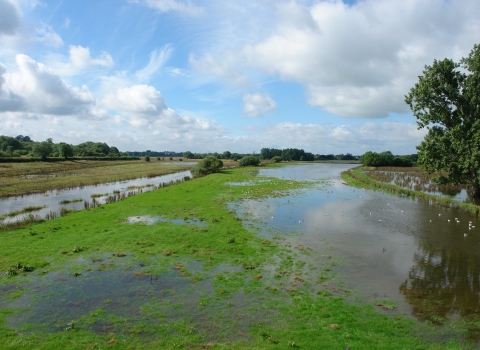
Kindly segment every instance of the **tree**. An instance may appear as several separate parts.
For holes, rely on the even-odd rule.
[[[60,156],[65,158],[65,160],[69,157],[73,157],[74,153],[73,151],[73,147],[71,145],[61,142],[58,146],[58,151]]]
[[[45,142],[41,142],[35,143],[35,144],[32,149],[32,154],[35,156],[41,157],[43,159],[41,160],[45,160],[47,156],[51,153],[53,149],[52,147],[52,143],[48,141],[43,141]]]
[[[417,148],[419,152],[419,161],[424,167],[426,172],[430,174],[443,169],[446,175],[440,175],[436,180],[441,183],[464,184],[471,184],[473,197],[480,197],[480,51],[480,45],[475,45],[468,57],[461,59],[459,64],[447,58],[441,61],[434,60],[433,66],[426,66],[418,81],[405,98],[405,102],[409,105],[417,121],[419,129],[427,128],[428,132],[421,144]]]
[[[208,174],[218,172],[223,165],[223,162],[216,157],[212,155],[209,155],[204,158],[191,169],[192,174],[195,176],[199,176],[208,175]]]
[[[230,159],[231,157],[231,152],[227,151],[225,151],[221,156],[222,159]]]
[[[189,151],[187,151],[183,153],[183,158],[190,159],[194,157],[193,153]]]
[[[238,165],[243,167],[248,166],[256,166],[260,165],[261,161],[259,158],[253,155],[251,156],[246,156],[240,159],[238,163]]]

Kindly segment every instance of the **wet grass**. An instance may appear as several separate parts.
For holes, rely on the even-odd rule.
[[[0,220],[3,220],[8,217],[14,217],[23,214],[41,210],[42,209],[47,207],[45,206],[29,206],[18,210],[12,211],[2,215],[0,215]]]
[[[346,349],[464,349],[472,346],[455,336],[424,339],[434,325],[425,325],[401,315],[378,313],[375,305],[352,305],[346,299],[347,291],[332,286],[331,258],[326,258],[314,266],[308,264],[308,247],[290,245],[280,234],[272,233],[272,238],[259,237],[254,230],[248,230],[227,204],[247,198],[259,199],[292,193],[311,184],[276,179],[266,182],[255,181],[256,172],[251,168],[229,170],[90,209],[73,213],[61,218],[1,233],[0,258],[0,271],[16,270],[11,276],[1,273],[0,284],[10,300],[22,300],[28,296],[32,298],[23,308],[14,306],[0,299],[0,348],[83,349],[112,348],[149,349],[153,348],[216,349]],[[133,288],[127,299],[104,299],[91,310],[79,311],[84,300],[95,293],[89,291],[84,294],[74,293],[76,300],[66,302],[54,287],[68,289],[69,285],[89,279],[102,281],[102,273],[139,280],[138,289]],[[26,323],[19,327],[12,326],[8,320],[28,314],[33,306],[49,300],[61,305],[68,302],[71,318],[49,330],[50,324]],[[199,220],[206,225],[181,224],[165,221],[150,225],[127,222],[131,216],[159,216],[174,220]],[[162,284],[162,274],[173,274],[181,287],[167,283]],[[395,306],[386,299],[381,302],[389,311]],[[229,182],[246,183],[246,186],[229,186]]]
[[[18,196],[45,192],[51,190],[65,189],[111,182],[129,180],[144,177],[154,177],[178,172],[189,169],[189,166],[181,166],[173,165],[168,162],[153,159],[148,163],[142,159],[131,161],[96,161],[80,160],[59,162],[7,163],[0,163],[0,197]]]
[[[370,174],[373,169],[361,166],[349,170],[342,173],[342,179],[344,180],[350,185],[357,187],[383,191],[383,192],[393,194],[404,197],[410,197],[421,201],[425,201],[437,205],[447,207],[460,209],[474,216],[478,216],[480,211],[480,206],[470,203],[460,202],[448,197],[442,197],[399,186],[394,184],[386,183],[382,181],[385,177],[381,175],[377,175],[373,177]]]

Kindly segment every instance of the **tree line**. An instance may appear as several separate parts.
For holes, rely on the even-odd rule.
[[[126,156],[126,154],[121,154],[117,147],[109,145],[105,143],[88,141],[77,145],[71,145],[63,142],[55,144],[51,138],[44,141],[37,142],[33,140],[28,136],[18,135],[17,137],[13,137],[2,135],[0,138],[0,157],[18,157],[25,156],[38,157],[42,159],[49,157],[61,157],[66,159],[72,157],[113,157]]]
[[[418,159],[418,155],[414,154],[401,156],[395,156],[389,151],[385,151],[380,153],[369,151],[360,157],[360,163],[366,166],[388,166],[411,167],[416,163]]]

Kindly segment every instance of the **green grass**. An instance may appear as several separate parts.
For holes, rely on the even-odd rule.
[[[398,186],[378,181],[368,176],[364,171],[370,168],[360,166],[346,171],[341,174],[342,179],[352,186],[374,190],[384,191],[383,192],[401,196],[415,198],[419,200],[437,204],[447,207],[454,207],[462,210],[474,216],[478,216],[480,212],[480,207],[471,203],[465,203],[456,201],[448,197],[441,197],[421,192],[408,189]]]
[[[61,218],[1,233],[0,256],[0,271],[6,271],[20,262],[35,267],[33,272],[18,271],[17,275],[9,277],[1,273],[0,287],[13,286],[17,289],[7,293],[9,301],[33,293],[39,301],[43,298],[42,293],[20,289],[31,281],[41,281],[54,271],[69,276],[62,285],[68,285],[73,273],[79,272],[78,279],[87,278],[92,267],[113,271],[128,271],[142,279],[174,271],[187,287],[177,290],[172,287],[130,300],[123,307],[135,302],[139,305],[134,315],[112,310],[117,301],[106,300],[93,311],[80,315],[62,327],[71,329],[64,331],[40,331],[33,325],[25,325],[23,330],[10,327],[6,319],[26,311],[4,306],[0,308],[0,349],[95,349],[99,348],[166,349],[290,349],[417,349],[465,349],[471,346],[457,337],[425,337],[434,328],[401,315],[379,313],[374,305],[352,305],[342,296],[348,293],[331,292],[321,287],[325,280],[333,278],[327,271],[330,259],[311,267],[307,262],[308,250],[288,246],[279,236],[268,240],[245,228],[227,204],[245,198],[259,199],[293,192],[308,185],[303,183],[275,179],[267,182],[255,182],[255,172],[250,168],[228,170],[84,211],[71,213]],[[128,216],[160,216],[172,219],[200,219],[206,226],[162,222],[152,225],[126,223]],[[229,186],[226,182],[248,182],[249,186]],[[395,306],[390,301],[381,301],[389,310]],[[203,264],[203,269],[194,268],[195,264]],[[138,267],[139,262],[145,263],[145,267]],[[455,334],[465,330],[463,325]]]

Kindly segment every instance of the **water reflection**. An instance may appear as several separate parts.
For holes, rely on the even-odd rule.
[[[168,183],[184,180],[185,177],[192,177],[191,171],[185,171],[181,172],[149,178],[140,178],[131,180],[79,187],[70,189],[48,191],[42,194],[36,194],[5,198],[0,198],[0,216],[4,214],[19,210],[31,206],[46,206],[42,209],[32,213],[44,218],[52,212],[57,213],[62,207],[71,210],[79,210],[84,209],[84,201],[90,202],[93,197],[97,204],[103,204],[107,202],[110,194],[114,194],[116,199],[122,197],[122,194],[128,195],[128,192],[146,192]],[[18,215],[20,216],[8,217],[0,221],[0,223],[15,222],[25,215]]]
[[[305,180],[307,174],[314,174],[314,179],[328,179],[328,186],[300,191],[296,194],[281,198],[269,198],[261,201],[249,199],[236,207],[238,213],[245,218],[252,218],[247,224],[257,225],[265,236],[282,235],[295,244],[306,245],[318,254],[311,255],[312,264],[326,254],[338,257],[342,266],[333,267],[349,289],[356,290],[364,298],[373,302],[382,299],[394,300],[398,311],[410,313],[419,319],[437,322],[446,319],[476,317],[480,315],[479,287],[480,263],[478,220],[454,209],[449,209],[410,199],[344,186],[338,176],[342,168],[338,165],[319,164],[315,165],[282,168],[276,175],[280,178],[294,179],[297,173]],[[268,175],[275,176],[275,170],[269,169]]]

